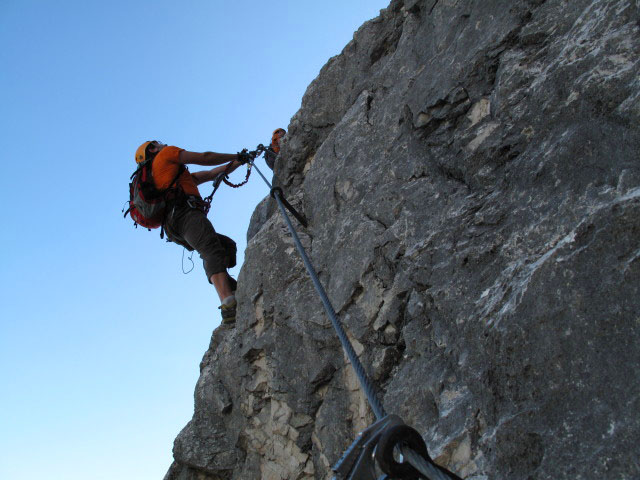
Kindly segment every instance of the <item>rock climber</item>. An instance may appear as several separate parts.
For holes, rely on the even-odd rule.
[[[138,164],[152,159],[152,176],[156,189],[163,190],[170,189],[175,181],[175,194],[167,199],[167,207],[164,228],[169,240],[184,247],[190,251],[196,250],[202,258],[207,279],[214,286],[221,301],[220,307],[223,325],[235,323],[237,301],[234,297],[237,283],[226,271],[236,265],[236,243],[228,237],[217,233],[206,215],[206,204],[199,193],[198,185],[213,180],[220,174],[232,172],[242,164],[242,154],[227,154],[211,152],[195,153],[173,146],[168,146],[156,140],[143,143],[136,151],[135,158]],[[185,165],[217,166],[212,169],[190,173]]]

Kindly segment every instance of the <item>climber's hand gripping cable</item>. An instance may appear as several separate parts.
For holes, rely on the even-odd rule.
[[[251,152],[251,154],[246,150],[248,149],[243,149],[242,151],[238,152],[238,159],[239,163],[244,165],[245,164],[250,162],[256,157],[251,155],[255,152]]]

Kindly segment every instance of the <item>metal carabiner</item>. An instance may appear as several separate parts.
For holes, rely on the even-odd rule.
[[[198,208],[195,203],[195,198],[192,196],[191,196],[187,198],[187,206],[192,209],[196,209]]]

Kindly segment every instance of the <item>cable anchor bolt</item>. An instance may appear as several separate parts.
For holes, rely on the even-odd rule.
[[[397,462],[396,453],[400,451],[400,447],[408,447],[421,456],[424,460],[432,465],[448,479],[459,479],[456,475],[451,473],[436,465],[429,456],[425,442],[417,431],[404,423],[398,415],[387,415],[362,431],[332,469],[335,475],[332,480],[387,480],[394,479],[411,480],[428,478],[407,461]]]

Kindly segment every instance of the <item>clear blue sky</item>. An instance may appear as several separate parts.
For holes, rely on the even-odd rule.
[[[330,57],[339,53],[359,26],[387,6],[389,0],[269,1],[90,1],[2,0],[0,4],[0,143],[3,165],[0,289],[0,478],[10,480],[161,479],[172,461],[172,440],[191,417],[199,362],[219,321],[218,303],[196,254],[194,272],[183,276],[180,247],[160,241],[157,231],[135,230],[122,216],[135,147],[152,137],[194,151],[234,152],[268,141],[274,128],[287,126],[309,84]],[[216,196],[210,217],[217,229],[238,241],[241,262],[249,219],[254,207],[268,192],[256,174],[247,186],[237,191],[223,187]],[[240,171],[234,174],[236,181],[245,175]]]

